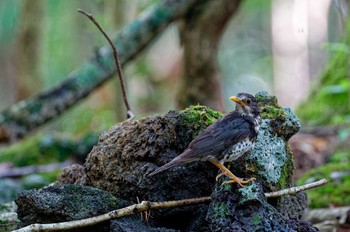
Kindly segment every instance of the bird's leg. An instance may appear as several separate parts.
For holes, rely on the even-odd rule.
[[[255,178],[251,178],[247,180],[245,180],[242,178],[237,177],[228,169],[222,164],[218,162],[211,162],[220,169],[223,173],[219,174],[216,178],[217,181],[222,175],[225,175],[232,179],[231,180],[223,182],[222,185],[227,184],[236,183],[240,185],[242,187],[246,187],[242,184],[246,184],[254,180],[255,180]]]

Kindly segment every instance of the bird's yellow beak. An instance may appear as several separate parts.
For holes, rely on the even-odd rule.
[[[235,96],[231,96],[230,99],[231,100],[241,105],[244,105],[244,102],[239,99]]]

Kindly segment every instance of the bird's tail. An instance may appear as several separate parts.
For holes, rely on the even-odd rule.
[[[148,175],[148,176],[152,176],[166,170],[175,166],[179,164],[179,162],[176,162],[175,158],[174,160],[173,160],[166,164],[160,167],[155,169],[154,171],[149,174]]]
[[[182,164],[187,163],[193,161],[193,159],[189,159],[184,157],[183,155],[187,152],[188,152],[188,150],[186,151],[177,157],[172,160],[168,163],[156,169],[147,176],[152,176],[166,170],[175,166],[179,164]]]

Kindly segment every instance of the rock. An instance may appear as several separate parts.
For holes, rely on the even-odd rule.
[[[19,223],[19,222],[16,211],[17,207],[15,203],[13,202],[14,201],[3,204],[0,204],[0,231],[11,231],[16,229]]]
[[[11,231],[16,229],[19,223],[19,221],[16,213],[0,213],[0,231]]]
[[[221,183],[218,183],[215,190],[212,195],[212,202],[210,205],[207,216],[211,231],[277,231],[281,232],[300,231],[310,232],[318,230],[309,223],[301,221],[297,219],[285,217],[287,216],[281,214],[277,209],[267,202],[266,198],[262,190],[262,184],[257,181],[243,189],[238,187],[235,185],[228,185],[222,186]]]
[[[278,198],[276,202],[274,204],[273,200],[272,200],[267,201],[272,205],[274,205],[277,211],[286,219],[291,219],[300,220],[303,216],[307,207],[308,203],[307,201],[307,197],[306,193],[302,192],[297,193],[299,194],[293,195],[288,195]]]
[[[288,139],[299,130],[300,124],[295,115],[289,110],[284,109],[279,106],[275,97],[268,96],[266,93],[258,93],[255,97],[259,100],[259,104],[262,111],[262,121],[256,145],[251,153],[236,163],[231,164],[233,172],[238,174],[242,177],[255,177],[256,181],[245,188],[239,188],[235,185],[225,186],[217,185],[212,195],[212,201],[210,205],[207,217],[210,227],[212,231],[221,231],[230,227],[229,231],[317,231],[317,229],[306,222],[301,221],[301,217],[307,205],[305,195],[301,193],[296,196],[285,196],[275,199],[266,199],[263,193],[288,188],[292,186],[292,177],[294,169],[292,155],[288,147]],[[223,177],[221,181],[226,180]]]
[[[146,176],[154,169],[168,162],[181,153],[189,144],[194,137],[222,115],[203,106],[194,106],[180,112],[170,112],[164,116],[158,115],[146,117],[136,121],[122,123],[115,126],[101,134],[99,141],[88,156],[84,166],[87,177],[87,184],[107,191],[125,200],[135,202],[136,200],[161,201],[191,198],[211,195],[218,169],[213,165],[205,162],[195,162],[176,167],[152,177]],[[196,222],[198,211],[201,206],[190,206],[165,210],[153,211],[154,218],[151,220],[160,222],[159,226],[165,226],[170,228],[181,229],[193,226],[192,223]]]
[[[138,231],[147,232],[179,232],[179,230],[170,229],[164,228],[154,228],[150,227],[144,222],[139,219],[141,218],[133,217],[128,217],[126,218],[122,218],[114,220],[111,221],[110,226],[110,232],[134,232]]]
[[[64,185],[60,186],[53,186],[38,190],[31,190],[20,193],[17,197],[16,202],[18,206],[18,214],[21,221],[20,226],[22,227],[30,224],[39,223],[50,223],[76,220],[104,214],[113,210],[125,207],[131,204],[112,196],[112,195],[104,191],[91,187],[75,185]],[[178,230],[162,228],[151,228],[148,224],[141,220],[138,214],[100,223],[97,225],[69,230],[70,231],[106,231],[131,232],[135,231],[152,232],[174,232]],[[8,214],[6,214],[7,225],[11,221],[9,216],[13,217],[17,215],[16,213]],[[1,224],[1,216],[0,221]]]
[[[63,169],[63,170],[59,175],[55,184],[57,185],[72,184],[85,185],[86,183],[86,174],[82,165],[77,164],[73,164],[69,166]]]
[[[269,119],[270,123],[270,128],[269,126],[270,131],[287,140],[292,136],[298,132],[301,126],[300,122],[292,110],[288,108],[282,108],[278,103],[277,97],[270,95],[266,91],[261,91],[255,95],[261,110],[261,117],[265,119]]]
[[[24,191],[18,194],[16,201],[18,208],[17,212],[22,226],[24,226],[35,223],[50,223],[68,221],[91,217],[109,212],[113,210],[127,206],[129,204],[122,200],[113,197],[110,193],[94,188],[85,186],[73,185],[64,185],[62,186],[53,186],[38,190],[34,190]],[[94,231],[109,231],[109,222],[105,222],[97,226],[89,227],[89,230]]]
[[[146,227],[150,230],[160,227],[164,227],[182,231],[222,231],[228,228],[232,231],[317,231],[309,223],[301,221],[301,216],[306,206],[306,197],[301,193],[296,196],[287,196],[271,199],[266,199],[264,193],[278,190],[292,186],[293,163],[292,155],[288,147],[288,139],[300,129],[299,121],[292,111],[279,106],[275,97],[262,92],[255,95],[262,110],[262,123],[255,149],[244,157],[229,165],[234,173],[241,177],[255,177],[256,181],[245,188],[238,188],[237,184],[221,186],[224,176],[215,186],[215,180],[218,170],[214,165],[204,162],[194,162],[172,168],[153,177],[147,177],[154,169],[168,162],[178,155],[187,147],[194,137],[222,115],[203,106],[194,106],[180,112],[172,111],[163,116],[157,115],[146,117],[136,121],[121,123],[102,133],[97,144],[87,157],[83,170],[81,166],[72,167],[62,174],[60,183],[83,183],[109,192],[121,199],[131,202],[146,200],[151,201],[162,201],[207,196],[212,194],[212,201],[209,207],[205,204],[159,210],[153,210],[149,225],[155,228]],[[132,219],[114,220],[112,224],[122,231],[130,231],[134,228],[142,228],[142,224],[133,226]]]

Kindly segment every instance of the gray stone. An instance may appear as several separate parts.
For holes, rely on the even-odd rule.
[[[19,224],[19,219],[18,219],[16,211],[17,207],[14,201],[6,203],[3,204],[0,204],[0,231],[11,231],[16,229]]]

